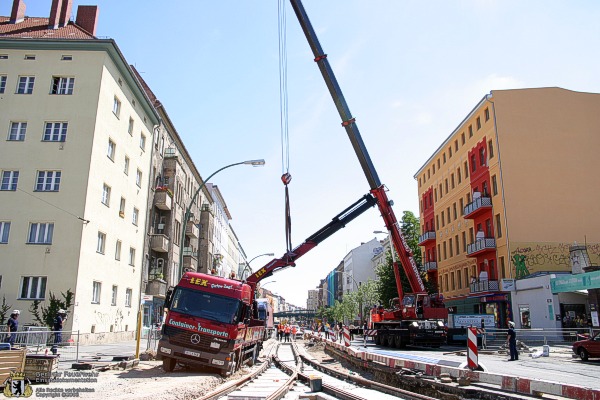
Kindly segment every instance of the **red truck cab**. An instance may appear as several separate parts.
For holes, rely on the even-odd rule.
[[[177,363],[198,367],[210,367],[219,369],[223,375],[231,374],[244,362],[254,363],[262,345],[265,329],[264,321],[253,319],[253,294],[251,286],[241,281],[193,272],[186,272],[177,285],[169,294],[166,303],[168,310],[162,330],[162,336],[158,345],[158,355],[163,361],[163,369],[168,372],[172,371]]]

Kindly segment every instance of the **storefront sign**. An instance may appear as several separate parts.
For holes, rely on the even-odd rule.
[[[480,300],[481,303],[498,302],[508,301],[507,300],[507,296],[505,295],[493,295],[491,296],[481,297]]]
[[[594,271],[592,272],[573,275],[572,274],[550,279],[550,284],[552,293],[567,292],[571,292],[579,290],[583,290],[596,288],[600,288],[600,271]]]
[[[472,326],[476,327],[480,327],[482,318],[486,327],[495,327],[495,320],[494,315],[488,314],[464,314],[462,315],[450,315],[449,317],[452,322],[452,327],[456,328]]]
[[[502,279],[501,282],[501,291],[511,291],[515,289],[515,280],[513,279]]]

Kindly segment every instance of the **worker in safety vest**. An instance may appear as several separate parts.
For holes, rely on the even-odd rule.
[[[289,342],[290,340],[290,334],[291,330],[290,326],[286,324],[284,331],[285,335],[285,342]]]
[[[292,341],[295,341],[296,333],[297,333],[297,329],[294,325],[291,329],[291,335],[292,335],[291,337]]]

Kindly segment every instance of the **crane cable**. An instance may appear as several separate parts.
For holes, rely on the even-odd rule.
[[[281,179],[285,187],[285,223],[286,243],[287,253],[291,255],[292,248],[291,237],[291,216],[288,186],[292,178],[289,169],[290,160],[289,153],[288,107],[287,84],[287,58],[286,25],[285,0],[278,0],[278,6],[279,62],[279,77],[280,85],[279,89],[280,101],[280,122],[281,140],[282,174]]]

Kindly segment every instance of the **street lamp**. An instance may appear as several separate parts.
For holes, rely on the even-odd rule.
[[[265,165],[265,159],[260,159],[258,160],[250,160],[231,164],[223,167],[219,169],[213,173],[205,180],[201,184],[194,194],[187,208],[185,213],[184,218],[182,225],[182,231],[180,245],[179,268],[179,276],[181,277],[183,274],[183,248],[185,240],[186,226],[188,221],[190,217],[190,211],[192,206],[196,200],[198,195],[208,181],[215,175],[219,172],[225,169],[235,166],[245,164],[243,165],[261,166]]]
[[[243,271],[242,272],[242,277],[240,278],[244,278],[243,275],[245,273],[246,269],[250,270],[250,274],[252,271],[252,270],[250,266],[250,263],[255,259],[262,256],[274,256],[274,253],[263,253],[265,254],[261,254],[254,257],[249,261],[247,261]]]

